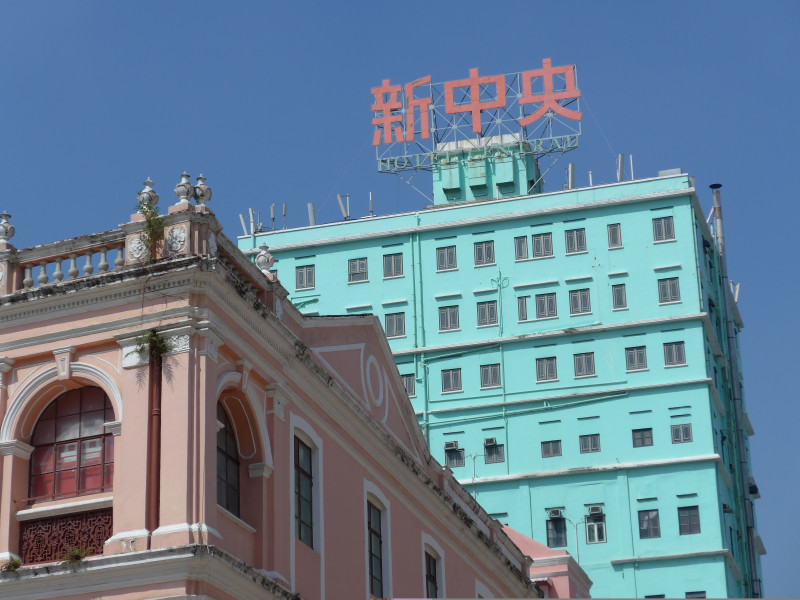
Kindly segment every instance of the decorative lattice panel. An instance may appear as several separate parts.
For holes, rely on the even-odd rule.
[[[24,564],[64,560],[67,546],[86,551],[87,555],[102,554],[104,543],[112,534],[112,508],[31,521],[21,522],[20,547],[20,555]]]

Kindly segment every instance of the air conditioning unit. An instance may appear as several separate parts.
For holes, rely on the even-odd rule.
[[[496,438],[486,438],[485,441],[485,446],[493,446],[497,445],[496,442]]]
[[[588,510],[590,516],[593,515],[602,515],[603,511],[601,506],[590,506]]]
[[[452,441],[450,442],[445,442],[445,450],[454,450],[458,449],[458,442],[456,441]]]
[[[563,518],[562,511],[559,509],[551,509],[549,512],[549,518],[554,519]]]

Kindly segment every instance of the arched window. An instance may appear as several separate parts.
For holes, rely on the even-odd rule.
[[[105,432],[104,422],[114,421],[114,413],[110,402],[103,390],[97,387],[86,387],[66,392],[53,401],[41,415],[33,431],[32,444],[34,448],[30,463],[29,500],[53,499],[112,490],[114,468],[113,435]]]
[[[217,420],[221,426],[217,432],[217,503],[235,516],[239,516],[239,495],[240,490],[239,479],[239,464],[238,451],[234,431],[230,420],[223,406],[217,403]]]

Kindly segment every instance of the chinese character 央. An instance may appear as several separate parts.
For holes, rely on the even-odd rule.
[[[559,104],[558,100],[579,98],[581,94],[575,87],[574,67],[571,65],[552,68],[552,62],[549,58],[543,60],[543,68],[522,72],[522,96],[519,100],[519,104],[542,103],[540,107],[533,113],[519,120],[519,124],[524,127],[542,117],[550,110],[564,117],[574,120],[581,120],[582,113],[565,108]],[[532,94],[532,79],[542,76],[543,81],[544,93],[540,94]],[[553,75],[564,75],[566,88],[562,91],[554,91]]]

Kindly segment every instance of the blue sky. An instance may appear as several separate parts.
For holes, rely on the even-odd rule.
[[[370,88],[387,78],[399,84],[430,74],[435,82],[464,78],[473,66],[490,75],[536,68],[549,56],[555,65],[578,64],[584,119],[580,148],[568,156],[576,165],[578,184],[613,181],[615,153],[633,154],[636,177],[654,176],[658,170],[679,167],[696,177],[702,205],[710,208],[709,183],[721,182],[731,279],[742,283],[740,305],[746,326],[742,336],[747,407],[757,433],[752,439],[753,468],[763,498],[757,502],[759,529],[769,552],[763,559],[766,593],[771,596],[797,596],[793,550],[800,530],[794,509],[800,490],[794,439],[800,414],[792,376],[798,359],[798,315],[780,304],[800,295],[795,261],[799,194],[790,181],[797,167],[798,119],[793,110],[800,87],[794,47],[800,11],[798,2],[472,2],[200,2],[28,2],[0,1],[0,208],[12,213],[18,248],[108,229],[128,220],[145,177],[154,179],[163,210],[175,201],[172,191],[182,171],[206,176],[214,194],[210,205],[231,237],[241,234],[238,214],[255,207],[268,227],[269,204],[288,203],[288,227],[307,224],[306,202],[315,203],[318,223],[339,218],[335,193],[350,193],[352,216],[367,214],[370,191],[379,215],[418,208],[427,202],[394,176],[377,173],[371,141]],[[546,190],[561,189],[564,170],[558,165],[546,179]]]

